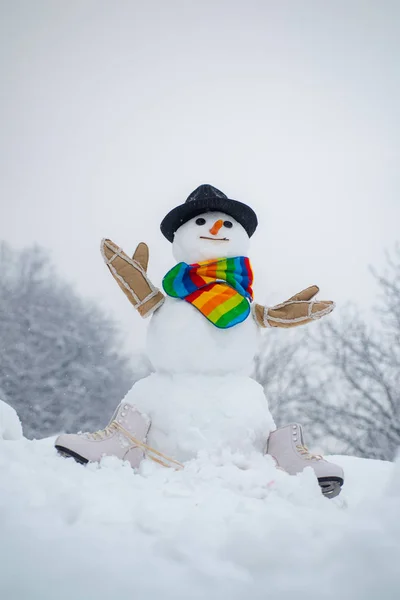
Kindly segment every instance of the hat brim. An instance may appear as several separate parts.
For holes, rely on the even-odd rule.
[[[171,210],[165,217],[160,225],[161,231],[166,238],[172,243],[177,229],[194,217],[202,213],[215,211],[224,213],[232,217],[243,226],[250,238],[254,233],[258,224],[257,216],[253,210],[247,205],[238,201],[226,198],[213,197],[215,198],[203,198],[185,203]]]

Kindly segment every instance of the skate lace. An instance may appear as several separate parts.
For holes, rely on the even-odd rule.
[[[103,429],[92,433],[86,432],[85,431],[85,436],[89,439],[91,439],[97,441],[105,439],[110,436],[115,432],[116,428],[114,423],[112,423],[108,425]]]
[[[114,421],[111,425],[113,425],[118,430],[126,437],[132,441],[135,445],[143,450],[147,458],[165,467],[171,467],[175,469],[183,469],[184,465],[178,461],[151,447],[137,439],[133,436],[123,427],[118,423]]]
[[[86,432],[84,435],[89,439],[97,441],[105,439],[113,434],[117,431],[132,442],[134,446],[141,448],[147,457],[151,460],[165,467],[171,467],[175,469],[183,469],[183,464],[142,442],[133,436],[123,427],[118,422],[114,421],[103,429],[92,433]]]
[[[296,445],[296,447],[300,454],[307,460],[314,460],[312,459],[319,460],[323,460],[323,457],[320,455],[312,454],[307,447],[308,446],[302,445]]]

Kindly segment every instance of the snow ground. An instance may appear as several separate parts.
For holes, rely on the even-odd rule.
[[[151,599],[283,599],[388,599],[400,598],[400,460],[396,464],[341,456],[332,457],[346,469],[345,489],[338,498],[330,501],[322,497],[311,469],[294,478],[275,469],[270,458],[256,454],[246,457],[229,453],[211,456],[201,455],[179,473],[145,461],[137,474],[128,465],[108,456],[100,465],[83,466],[57,455],[50,439],[35,441],[19,439],[0,442],[0,599],[5,600],[85,600],[113,598]]]

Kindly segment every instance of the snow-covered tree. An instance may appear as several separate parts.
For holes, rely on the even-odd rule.
[[[104,426],[110,417],[118,402],[134,382],[134,377],[125,357],[121,356],[117,349],[118,336],[115,326],[92,303],[78,297],[69,284],[63,283],[55,274],[47,253],[39,246],[17,251],[2,242],[0,249],[0,380],[1,398],[14,407],[20,416],[26,437],[40,437],[60,431],[92,430]]]

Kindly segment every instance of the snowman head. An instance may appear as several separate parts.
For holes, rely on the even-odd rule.
[[[244,203],[228,198],[223,192],[208,184],[203,184],[194,190],[184,203],[174,208],[166,215],[161,224],[161,230],[163,234],[173,245],[173,254],[178,262],[194,263],[199,261],[217,258],[228,258],[238,256],[248,256],[249,239],[257,228],[257,217],[253,209]]]
[[[191,264],[210,259],[221,258],[228,258],[238,256],[247,256],[250,242],[249,236],[243,226],[231,216],[222,212],[212,211],[198,214],[178,228],[174,235],[172,247],[173,255],[177,262],[184,262]]]

